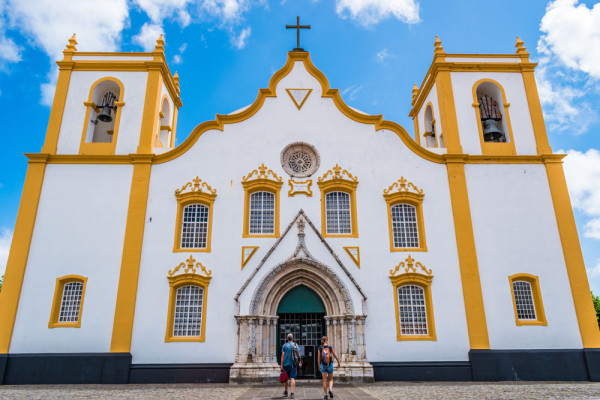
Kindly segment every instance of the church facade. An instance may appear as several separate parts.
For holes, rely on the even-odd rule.
[[[349,107],[311,60],[309,53],[296,48],[251,105],[197,126],[182,144],[175,146],[180,95],[179,76],[169,73],[161,37],[152,53],[79,53],[74,36],[64,52],[44,146],[40,153],[31,153],[0,301],[0,384],[52,383],[239,382],[273,381],[277,378],[279,350],[287,333],[293,332],[305,360],[300,377],[317,378],[316,351],[320,337],[327,334],[342,362],[335,376],[346,381],[401,380],[600,380],[600,337],[562,166],[563,155],[551,153],[529,55],[519,39],[516,54],[447,54],[436,37],[433,61],[421,85],[412,90],[413,136],[400,125]]]

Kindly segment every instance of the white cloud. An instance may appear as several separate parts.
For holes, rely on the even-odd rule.
[[[243,29],[238,36],[234,37],[232,37],[231,41],[234,46],[239,49],[243,49],[246,45],[248,39],[251,33],[251,29],[252,28],[248,27],[244,29]]]
[[[250,0],[202,0],[199,5],[200,11],[212,18],[218,19],[223,23],[231,23],[239,20],[242,16],[250,7]]]
[[[3,226],[0,230],[0,276],[4,275],[5,270],[12,239],[13,231]]]
[[[3,33],[0,32],[0,62],[8,62],[12,63],[21,61],[21,49],[12,39],[5,37]]]
[[[393,57],[387,50],[387,48],[384,48],[376,54],[376,61],[380,63],[385,64],[388,59]]]
[[[139,33],[132,38],[133,42],[139,44],[146,52],[152,51],[155,47],[156,41],[160,35],[164,33],[164,31],[161,25],[153,23],[145,23],[142,27]]]
[[[135,0],[133,2],[145,12],[154,24],[161,24],[163,20],[175,17],[183,28],[191,23],[191,17],[187,9],[188,5],[192,3],[195,0]]]
[[[590,219],[584,227],[584,236],[586,237],[600,240],[600,152],[595,149],[589,149],[586,153],[574,150],[565,151],[569,155],[565,158],[564,165],[565,175],[573,207],[579,210]],[[562,149],[558,153],[565,153]]]
[[[349,17],[353,20],[362,25],[367,27],[378,23],[382,20],[392,17],[394,17],[404,23],[413,24],[420,22],[419,13],[419,3],[414,0],[336,0],[336,12],[340,17],[345,18]]]
[[[578,4],[578,0],[557,0],[548,4],[545,15],[542,19],[540,29],[544,34],[540,39],[547,47],[554,54],[568,67],[585,72],[596,78],[600,78],[600,3],[596,4],[590,9],[584,4]]]
[[[177,54],[173,57],[172,63],[177,65],[182,64],[183,60],[181,55]]]
[[[348,95],[348,99],[351,100],[355,100],[356,98],[357,93],[363,88],[363,85],[358,85],[354,84],[349,87],[342,90],[341,94],[344,96]]]

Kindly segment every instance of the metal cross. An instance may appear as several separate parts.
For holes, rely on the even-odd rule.
[[[300,47],[300,29],[309,29],[312,27],[309,25],[300,25],[299,18],[301,17],[297,16],[297,24],[295,25],[286,25],[286,29],[297,29],[297,47],[292,51],[303,51],[305,50]]]

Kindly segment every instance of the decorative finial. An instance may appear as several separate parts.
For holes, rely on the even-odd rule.
[[[75,46],[76,45],[78,44],[76,40],[76,34],[74,33],[70,39],[67,41],[69,42],[66,47],[66,49],[74,52],[77,51],[77,50]]]
[[[521,37],[517,36],[516,41],[515,47],[517,48],[516,53],[519,54],[528,54],[525,47],[524,46],[524,42],[519,38]]]
[[[419,89],[415,83],[412,90],[412,102],[414,105],[415,100],[416,100]]]
[[[178,90],[180,87],[180,80],[177,70],[173,76],[173,79],[175,84]]]
[[[164,54],[164,48],[165,42],[163,36],[163,34],[162,33],[156,41],[155,51],[163,52]]]
[[[434,46],[435,47],[434,54],[444,55],[446,54],[443,47],[442,48],[442,43],[438,36],[436,35]]]
[[[300,216],[297,221],[297,225],[299,233],[300,234],[304,234],[305,223],[304,219]]]

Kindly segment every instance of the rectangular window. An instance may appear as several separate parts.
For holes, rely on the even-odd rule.
[[[209,219],[209,207],[202,204],[191,204],[184,207],[181,236],[181,248],[206,248],[207,244]]]
[[[173,333],[173,337],[201,337],[203,301],[204,289],[198,286],[189,285],[178,288],[176,294],[176,300],[174,316]]]
[[[424,291],[421,287],[414,285],[405,285],[398,288],[398,302],[400,323],[401,335],[428,335],[427,314]]]
[[[83,282],[69,282],[64,285],[58,322],[78,322],[83,290]]]
[[[330,192],[325,195],[326,209],[326,224],[327,234],[352,234],[351,208],[350,195],[344,192]]]
[[[513,291],[517,313],[518,320],[537,320],[534,302],[530,283],[525,281],[513,281]]]
[[[275,230],[275,195],[269,192],[261,191],[250,194],[249,233],[252,234],[273,234]]]
[[[408,204],[401,203],[391,206],[393,240],[394,248],[419,248],[419,237],[416,207]]]

